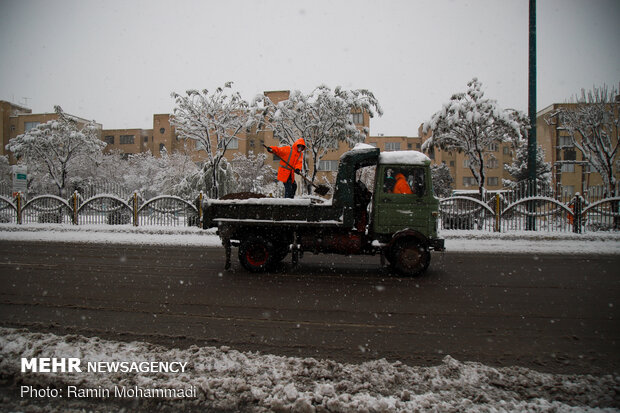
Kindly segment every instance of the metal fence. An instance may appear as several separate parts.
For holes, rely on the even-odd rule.
[[[616,231],[620,229],[620,196],[609,197],[601,187],[593,187],[583,194],[569,195],[554,192],[547,188],[534,188],[525,181],[512,190],[490,191],[483,196],[458,194],[440,201],[441,228],[446,229],[476,230],[502,232],[529,230],[552,232],[570,232],[579,233],[587,231]]]
[[[87,198],[76,191],[68,200],[54,195],[42,195],[26,198],[19,194],[14,197],[10,196],[0,195],[0,223],[15,223],[19,224],[36,223],[50,223],[83,225],[89,224],[130,225],[187,226],[198,226],[202,218],[202,193],[193,203],[175,196],[159,196],[146,200],[140,197],[137,191],[127,198],[111,194],[95,194]]]
[[[488,192],[482,197],[472,194],[461,194],[440,200],[440,225],[442,229],[505,232],[524,230],[532,230],[550,232],[583,232],[620,230],[620,196],[611,197],[600,187],[591,188],[582,195],[569,196],[543,188],[534,189],[523,183],[512,190]],[[90,224],[180,226],[199,226],[202,221],[202,193],[196,200],[188,201],[178,197],[165,195],[144,199],[136,192],[130,193],[114,186],[93,185],[74,192],[68,199],[46,194],[25,198],[20,195],[14,197],[0,188],[0,223],[60,223],[80,225]]]

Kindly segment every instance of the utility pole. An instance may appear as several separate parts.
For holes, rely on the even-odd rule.
[[[537,71],[536,56],[537,52],[536,47],[536,0],[529,0],[529,77],[528,100],[528,109],[530,125],[530,129],[528,135],[528,178],[529,196],[534,196],[536,188],[536,161],[537,141],[536,132],[537,96],[537,87],[536,83]],[[531,202],[528,206],[528,212],[531,212],[528,216],[526,230],[536,230],[535,216],[531,215],[535,212],[535,202]]]

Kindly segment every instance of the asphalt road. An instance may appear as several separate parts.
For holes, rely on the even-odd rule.
[[[620,255],[609,256],[443,253],[434,253],[428,272],[419,278],[398,278],[379,266],[379,257],[348,257],[306,254],[295,269],[286,261],[275,273],[256,275],[245,272],[234,258],[232,270],[224,270],[224,251],[220,248],[134,246],[0,241],[0,325],[61,334],[72,333],[118,340],[142,340],[174,347],[197,345],[222,346],[282,355],[327,358],[351,363],[384,357],[411,365],[435,365],[447,354],[461,361],[477,361],[494,366],[520,365],[545,372],[605,374],[620,371],[620,301]]]

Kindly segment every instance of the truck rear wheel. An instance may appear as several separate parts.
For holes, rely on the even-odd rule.
[[[262,272],[267,270],[273,260],[274,251],[274,247],[272,242],[265,238],[260,236],[250,236],[242,241],[239,247],[239,260],[243,267],[252,272]]]
[[[393,268],[401,275],[406,276],[416,276],[425,272],[430,263],[430,252],[427,245],[415,239],[403,239],[395,243],[391,248],[387,256],[391,263]]]

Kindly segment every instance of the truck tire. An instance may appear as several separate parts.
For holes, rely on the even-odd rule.
[[[252,272],[263,272],[267,270],[273,261],[274,251],[273,243],[269,240],[263,237],[256,235],[249,236],[240,243],[239,250],[239,260],[243,267]]]
[[[390,249],[387,255],[388,259],[398,274],[405,276],[416,276],[425,272],[430,263],[430,252],[427,245],[414,238],[405,238],[396,242]]]

